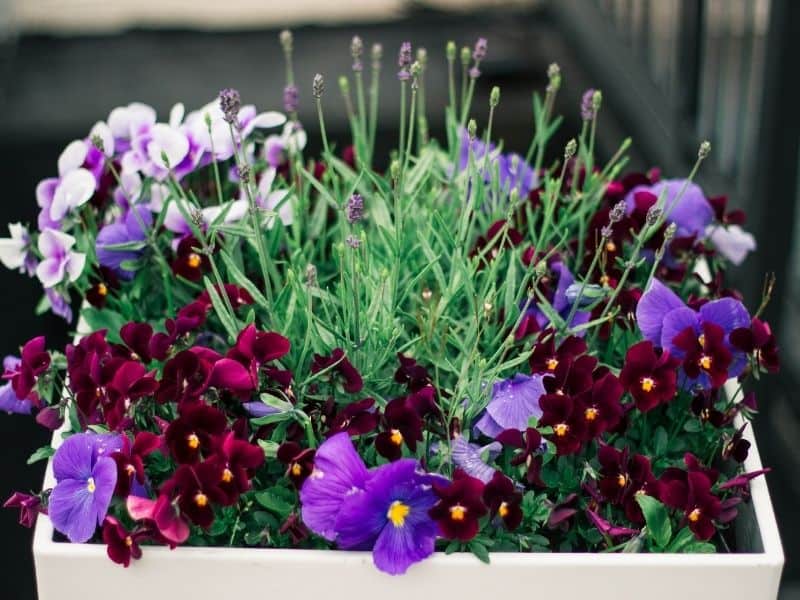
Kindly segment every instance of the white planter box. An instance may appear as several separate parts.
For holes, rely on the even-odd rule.
[[[611,600],[700,600],[721,599],[774,600],[777,596],[784,557],[765,477],[751,481],[752,503],[742,507],[737,524],[737,544],[742,554],[593,554],[565,553],[543,554],[501,553],[491,555],[491,565],[483,564],[470,554],[437,555],[412,567],[406,575],[392,578],[374,568],[370,553],[336,551],[182,547],[172,551],[165,547],[143,547],[144,557],[126,569],[109,561],[104,545],[53,542],[53,528],[48,517],[40,516],[35,530],[34,551],[39,600],[160,600],[168,597],[189,600],[229,600],[249,598],[315,600],[426,600],[433,597],[457,600],[489,600],[499,598],[541,598]],[[758,451],[749,426],[744,436],[752,443],[745,467],[748,472],[762,468]],[[49,463],[43,487],[50,488],[55,484]]]

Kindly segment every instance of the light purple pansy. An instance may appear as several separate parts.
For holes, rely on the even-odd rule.
[[[497,469],[487,464],[484,459],[484,455],[489,459],[496,457],[502,449],[502,445],[498,442],[494,442],[482,447],[470,443],[461,435],[457,435],[451,445],[451,455],[454,464],[469,475],[482,481],[487,484],[492,478]]]
[[[20,399],[16,394],[13,389],[11,381],[9,381],[0,387],[0,410],[8,413],[29,415],[32,412],[33,404],[29,399]],[[3,361],[4,373],[11,374],[18,372],[21,364],[21,359],[13,356],[6,356]]]
[[[754,236],[737,225],[730,225],[726,226],[718,225],[710,225],[707,229],[707,237],[712,242],[718,253],[735,265],[740,265],[745,259],[748,253],[756,249],[756,242]]]
[[[222,223],[235,223],[247,216],[248,204],[247,200],[239,199],[225,204],[206,207],[200,210],[204,229],[214,222],[225,211]],[[175,199],[168,205],[164,219],[164,227],[182,237],[193,234],[191,228],[183,213],[190,214],[195,209],[182,199]]]
[[[712,323],[720,327],[725,334],[725,344],[734,357],[729,369],[729,375],[733,377],[738,376],[746,365],[746,358],[743,353],[732,346],[729,340],[730,333],[737,328],[750,326],[751,318],[745,306],[738,300],[727,297],[705,303],[696,311],[690,308],[670,289],[657,279],[653,279],[648,289],[642,296],[636,308],[637,323],[645,339],[662,348],[679,358],[683,355],[683,351],[675,346],[672,340],[686,328],[693,328],[700,336],[703,323]]]
[[[56,315],[62,318],[68,322],[72,322],[73,318],[73,314],[69,298],[61,294],[54,288],[45,288],[45,295],[48,301],[51,311]]]
[[[31,250],[31,240],[29,232],[24,226],[19,223],[12,223],[8,225],[11,238],[0,238],[0,261],[7,269],[17,269],[28,274],[29,276],[33,276],[38,262],[34,254]]]
[[[336,517],[335,529],[337,545],[343,549],[372,549],[374,565],[380,570],[393,575],[403,574],[413,564],[430,556],[434,551],[438,527],[427,513],[438,500],[430,484],[430,477],[419,473],[417,460],[402,459],[382,466],[372,471],[364,489],[349,495],[343,501]]]
[[[539,404],[539,399],[545,392],[541,374],[530,376],[519,373],[508,379],[496,382],[493,386],[491,399],[484,412],[475,424],[475,429],[488,437],[495,438],[503,431],[509,429],[515,429],[523,431],[527,428],[532,417],[539,418],[542,414],[542,410]]]
[[[490,182],[495,164],[498,170],[500,188],[509,193],[513,189],[517,189],[521,197],[526,197],[532,190],[538,188],[539,180],[534,169],[528,164],[522,156],[514,153],[506,154],[501,154],[491,141],[488,145],[480,139],[476,139],[470,144],[466,130],[461,129],[460,134],[460,144],[458,170],[463,171],[467,169],[469,160],[470,148],[472,152],[473,158],[477,165],[482,165],[488,150],[490,166],[484,174],[484,181]]]
[[[705,235],[706,228],[712,221],[714,217],[713,208],[706,198],[701,188],[695,183],[680,179],[661,180],[650,186],[636,186],[625,197],[626,211],[629,215],[635,208],[634,198],[637,192],[644,191],[649,192],[659,199],[664,192],[664,198],[662,206],[667,222],[673,222],[677,227],[677,236],[689,236],[694,235],[701,238]],[[685,185],[685,192],[680,195]]]
[[[573,294],[575,281],[574,277],[565,263],[561,261],[556,261],[549,266],[552,275],[558,278],[556,288],[548,299],[553,310],[564,320],[568,318],[578,294]],[[523,301],[522,309],[524,313],[518,333],[542,330],[550,325],[550,319],[540,307],[536,299]],[[576,310],[569,325],[572,329],[588,322],[591,316],[591,311]],[[537,327],[530,327],[528,323],[530,319],[535,319]],[[581,337],[585,334],[585,330],[581,329],[573,334]]]
[[[113,109],[110,113],[107,122],[114,141],[114,154],[120,155],[130,150],[133,132],[138,131],[145,127],[155,125],[157,118],[155,109],[148,105],[137,102]]]
[[[66,277],[71,283],[79,278],[83,270],[86,260],[86,254],[71,250],[76,241],[74,237],[60,231],[48,228],[41,232],[38,241],[38,248],[43,257],[36,270],[37,276],[45,288],[50,288],[63,281]]]
[[[110,454],[122,449],[122,441],[120,436],[112,434],[79,433],[67,438],[53,456],[53,470],[57,483],[51,493],[48,507],[50,519],[57,530],[67,536],[70,541],[80,543],[88,541],[105,518],[116,485],[117,475],[116,463]]]
[[[142,253],[148,230],[152,227],[153,217],[148,207],[139,204],[134,210],[130,210],[123,218],[102,228],[97,236],[96,243],[97,258],[100,264],[113,270],[119,277],[130,278],[133,273],[122,266],[123,262],[136,260]],[[112,246],[132,242],[142,242],[142,248],[134,248],[122,250],[114,249]]]
[[[330,541],[335,540],[337,534],[335,526],[337,517],[346,498],[350,495],[364,490],[369,474],[365,465],[355,449],[347,432],[342,432],[331,437],[322,444],[316,452],[313,471],[303,484],[300,493],[303,521],[312,531]]]

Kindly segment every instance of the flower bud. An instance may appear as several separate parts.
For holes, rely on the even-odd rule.
[[[709,141],[705,140],[701,144],[698,151],[698,158],[701,160],[705,159],[710,152],[711,148],[711,145]]]
[[[349,94],[349,82],[346,76],[339,76],[338,82],[341,92],[345,96]]]
[[[467,126],[467,130],[469,138],[472,142],[476,139],[477,129],[477,124],[475,119],[470,119]]]
[[[656,225],[660,219],[663,213],[662,209],[653,204],[647,212],[645,220],[648,227],[652,227]]]
[[[573,137],[567,144],[565,148],[565,153],[564,155],[567,160],[571,158],[575,155],[577,148],[577,142]]]
[[[446,56],[448,61],[454,61],[456,56],[457,51],[457,47],[454,41],[451,40],[447,42],[446,49]]]
[[[314,77],[312,87],[312,94],[315,98],[319,99],[323,95],[324,89],[324,79],[321,74],[317,73]]]
[[[461,50],[460,55],[461,62],[463,66],[467,66],[469,64],[471,57],[471,52],[468,47],[464,46]]]
[[[290,30],[282,30],[279,35],[279,39],[284,52],[284,53],[289,54],[293,51],[293,35]]]
[[[491,90],[489,103],[491,107],[495,107],[499,104],[500,98],[500,89],[498,86],[494,86]]]

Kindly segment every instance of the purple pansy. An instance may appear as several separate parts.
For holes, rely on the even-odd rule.
[[[147,236],[147,231],[152,225],[153,218],[149,208],[140,205],[131,210],[121,219],[102,228],[97,236],[96,243],[97,258],[100,264],[111,269],[120,277],[127,278],[132,277],[132,272],[122,267],[123,262],[136,260],[142,253],[142,249],[117,250],[111,246],[131,242],[144,242]]]
[[[540,375],[529,376],[519,373],[509,379],[500,381],[495,383],[492,390],[492,398],[483,414],[475,424],[475,429],[489,437],[495,438],[503,431],[509,429],[525,430],[528,426],[531,417],[540,418],[543,412],[539,404],[539,398],[546,392]]]
[[[572,311],[572,306],[577,297],[574,291],[575,278],[565,263],[560,260],[550,263],[548,282],[555,282],[555,290],[552,289],[551,283],[541,284],[542,290],[554,312],[558,314],[563,320],[567,319]],[[524,301],[522,308],[524,313],[517,334],[518,338],[530,333],[542,330],[551,325],[550,319],[535,299]],[[591,311],[576,310],[569,325],[572,329],[587,323],[591,316]],[[575,331],[574,335],[583,336],[586,330]],[[586,289],[591,289],[588,285]]]
[[[37,276],[45,288],[51,288],[64,280],[66,275],[71,283],[78,279],[82,272],[86,261],[86,254],[72,251],[74,245],[76,241],[74,237],[60,231],[48,228],[41,232],[38,241],[38,248],[43,258],[36,270]]]
[[[732,356],[728,371],[728,377],[738,376],[746,366],[746,355],[731,345],[729,337],[732,330],[750,325],[750,315],[742,303],[734,298],[727,297],[705,303],[697,310],[690,309],[672,290],[655,278],[648,289],[641,298],[636,308],[636,316],[639,327],[645,339],[666,350],[674,357],[683,358],[686,353],[685,349],[675,343],[676,337],[687,330],[693,331],[697,339],[703,340],[704,326],[710,324],[723,330],[725,346]],[[697,382],[707,388],[708,380],[703,374]]]
[[[497,456],[502,449],[502,444],[495,441],[483,447],[470,443],[461,435],[457,435],[451,445],[451,455],[454,464],[472,477],[487,483],[493,478],[496,469],[487,464],[484,460],[484,456],[492,459]]]
[[[330,541],[336,539],[336,519],[346,498],[350,495],[364,490],[369,474],[361,458],[356,451],[347,432],[342,432],[331,437],[320,446],[316,453],[313,471],[304,483],[300,493],[303,521],[314,532]]]
[[[67,438],[55,453],[53,460],[53,470],[57,483],[50,496],[49,505],[49,514],[55,528],[68,537],[69,541],[81,543],[88,541],[105,518],[116,485],[117,475],[117,466],[110,454],[123,448],[120,436],[109,434],[79,433]]]
[[[14,391],[10,380],[0,388],[0,411],[4,411],[8,413],[23,414],[28,415],[32,412],[33,404],[28,398],[20,399]],[[3,361],[4,373],[11,374],[18,372],[22,363],[21,359],[13,356],[6,356]]]
[[[430,518],[428,511],[438,500],[430,484],[430,477],[417,472],[418,462],[412,459],[402,459],[379,467],[372,471],[364,489],[346,497],[336,519],[336,540],[339,547],[345,549],[372,549],[374,563],[378,569],[393,575],[404,574],[409,566],[426,558],[433,553],[438,529],[437,524]]]
[[[635,195],[640,192],[648,192],[659,198],[663,192],[664,198],[662,205],[667,222],[674,222],[677,227],[677,236],[696,236],[702,238],[705,234],[706,228],[714,218],[713,208],[706,198],[702,190],[697,184],[678,179],[660,181],[650,186],[636,186],[625,197],[626,211],[629,215],[635,209]],[[685,191],[676,202],[685,185]]]
[[[499,188],[509,193],[512,189],[516,189],[521,197],[525,197],[539,185],[539,180],[534,169],[529,165],[521,155],[515,153],[501,154],[491,142],[487,144],[481,140],[475,139],[470,143],[465,129],[460,131],[460,146],[458,170],[463,171],[468,169],[470,148],[476,165],[482,166],[485,159],[485,153],[489,152],[489,165],[484,173],[484,180],[488,183],[491,179],[496,164],[499,176]]]

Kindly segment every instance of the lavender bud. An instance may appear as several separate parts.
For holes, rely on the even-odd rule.
[[[344,76],[339,76],[338,83],[342,94],[345,96],[349,95],[349,80]]]
[[[592,99],[592,105],[595,115],[595,117],[601,106],[602,102],[602,92],[599,90],[595,90]]]
[[[477,124],[475,119],[470,119],[467,126],[467,130],[470,141],[474,141],[476,139],[477,129]]]
[[[322,97],[324,90],[324,79],[321,74],[317,73],[314,77],[312,87],[312,94],[314,98],[319,99]]]
[[[461,62],[463,66],[467,66],[469,64],[471,57],[471,52],[469,47],[465,46],[461,48],[460,56]]]
[[[645,220],[647,227],[652,227],[656,225],[660,219],[662,215],[662,209],[655,205],[652,205],[648,211]]]
[[[611,224],[604,226],[601,229],[601,237],[605,240],[606,240],[611,238],[613,234],[613,230]]]
[[[279,35],[279,39],[282,47],[285,54],[290,55],[293,49],[293,36],[290,30],[282,30]]]
[[[621,200],[613,206],[609,213],[609,220],[610,224],[614,224],[620,222],[624,216],[627,206],[625,201]]]
[[[105,148],[104,147],[104,143],[102,139],[99,135],[96,134],[91,136],[91,142],[93,146],[101,152],[104,152]]]
[[[191,220],[194,225],[198,228],[202,228],[204,224],[204,220],[202,211],[195,207],[190,207],[189,211]]]
[[[487,51],[487,40],[484,38],[478,38],[475,44],[474,49],[472,54],[472,58],[477,62],[481,61],[485,58]]]
[[[490,93],[490,97],[489,101],[490,107],[495,107],[499,104],[500,96],[500,89],[498,86],[494,86]]]
[[[699,148],[698,155],[698,159],[702,160],[706,158],[710,152],[711,148],[710,142],[706,140],[702,142]]]
[[[424,70],[427,64],[427,51],[424,47],[420,47],[417,51],[416,59],[420,66]]]
[[[380,70],[380,62],[382,58],[383,52],[382,44],[376,43],[371,47],[371,52],[372,66],[373,70]]]
[[[556,63],[552,63],[548,66],[547,73],[548,79],[552,80],[553,79],[560,76],[560,66]]]
[[[393,160],[390,166],[390,174],[393,181],[396,182],[399,180],[400,172],[401,168],[399,160]]]
[[[361,240],[357,237],[352,235],[350,235],[346,238],[346,242],[349,247],[353,249],[357,249],[359,248],[361,244]]]
[[[363,53],[363,40],[357,35],[352,38],[350,49],[351,55],[353,59],[353,63],[352,68],[354,72],[359,72],[363,70],[363,64],[361,60]]]
[[[431,299],[433,294],[431,290],[427,287],[423,289],[421,294],[423,301],[427,302]]]
[[[593,101],[595,90],[591,88],[585,91],[582,97],[580,111],[581,109],[581,117],[583,121],[590,121],[594,119],[596,115],[594,108]]]
[[[677,225],[673,222],[668,225],[664,232],[664,245],[668,244],[674,237],[677,231]]]
[[[242,164],[237,167],[237,173],[239,178],[242,183],[246,185],[250,182],[251,170],[249,165],[245,164]]]
[[[305,279],[307,287],[312,288],[318,287],[317,270],[316,265],[309,263],[305,270]]]
[[[547,73],[549,81],[546,90],[549,93],[555,93],[560,87],[561,79],[560,68],[557,63],[551,63],[548,68]]]
[[[474,80],[479,78],[481,74],[481,71],[476,66],[472,66],[474,67],[470,68],[468,74],[470,78]]]
[[[410,42],[402,42],[398,55],[398,65],[399,69],[397,78],[404,82],[410,78],[410,74],[409,69],[412,62],[412,48]]]
[[[284,110],[288,113],[296,113],[298,109],[299,101],[298,97],[299,95],[298,89],[295,85],[291,84],[285,87],[283,95]]]
[[[573,137],[567,144],[565,148],[565,154],[564,152],[565,159],[570,159],[575,155],[577,148],[577,142]]]
[[[239,92],[237,90],[230,88],[225,88],[219,92],[219,97],[220,107],[223,113],[223,119],[230,124],[238,124],[238,115],[241,105],[241,100]]]
[[[446,56],[448,61],[454,61],[456,56],[457,51],[457,47],[454,41],[451,40],[447,42],[446,49]]]
[[[356,193],[350,197],[346,206],[346,216],[347,220],[351,225],[357,223],[362,220],[364,209],[364,201],[362,196]]]
[[[420,62],[418,61],[414,61],[410,67],[410,73],[413,79],[414,78],[418,78],[422,71],[422,66]]]

